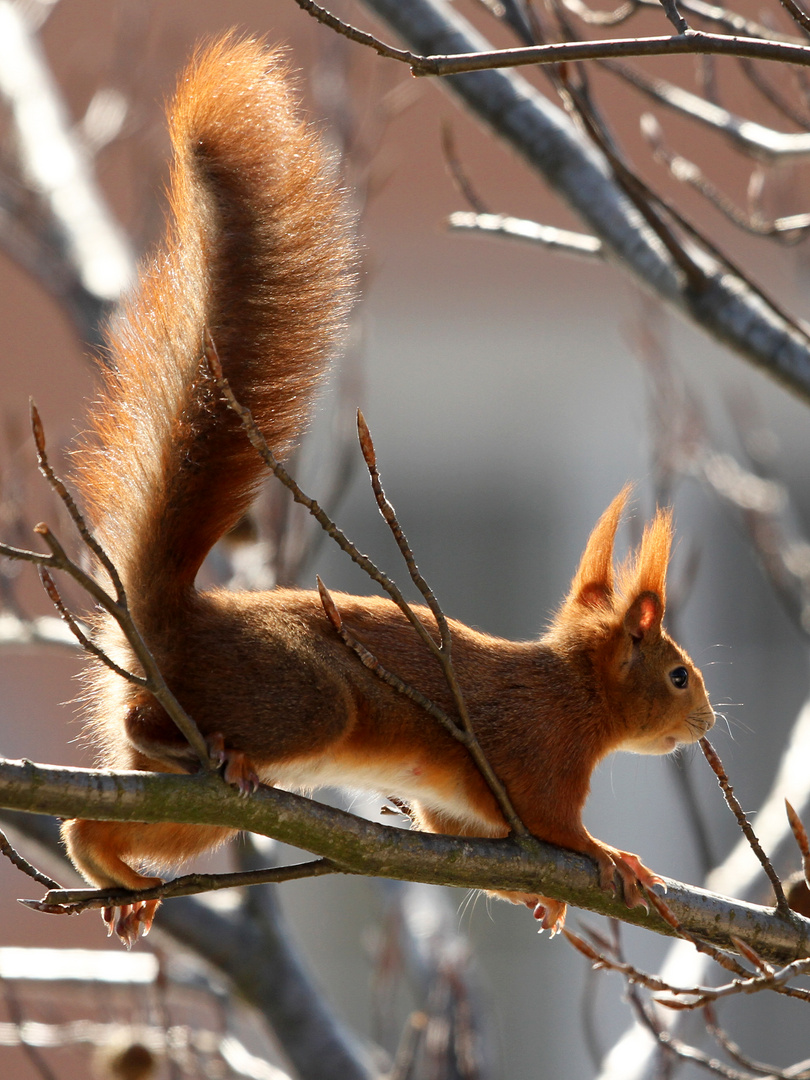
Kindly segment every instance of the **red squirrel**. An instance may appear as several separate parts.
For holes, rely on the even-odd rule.
[[[225,764],[225,778],[249,788],[251,779],[307,790],[328,784],[374,790],[408,801],[414,827],[439,834],[500,837],[510,832],[497,803],[467,750],[421,707],[370,672],[337,636],[316,592],[281,588],[266,592],[197,591],[194,579],[209,549],[247,510],[265,469],[202,360],[209,334],[234,393],[250,409],[275,454],[283,455],[300,434],[345,319],[353,290],[354,254],[350,223],[323,142],[297,117],[284,58],[252,41],[230,36],[201,51],[184,74],[168,113],[174,150],[168,236],[107,332],[110,361],[89,434],[78,454],[77,483],[95,532],[118,568],[135,619],[170,688]],[[661,881],[635,857],[591,837],[580,820],[592,771],[603,756],[619,748],[660,755],[701,737],[714,722],[700,672],[663,629],[666,572],[672,533],[670,512],[659,510],[635,553],[614,578],[612,545],[627,495],[626,488],[608,507],[591,535],[567,598],[539,641],[504,641],[450,620],[455,666],[479,743],[523,823],[534,836],[594,857],[603,887],[612,888],[616,871],[628,904],[642,903],[640,887]],[[147,692],[93,660],[85,690],[89,735],[103,767],[171,772],[195,771],[197,758],[161,707]],[[148,888],[161,881],[140,871],[170,869],[232,835],[225,827],[70,820],[62,827],[68,853],[86,880],[99,887]],[[442,673],[398,608],[389,599],[334,595],[345,626],[390,670],[452,715],[455,707]],[[104,910],[105,921],[128,944],[152,923],[155,901]],[[118,665],[139,672],[138,662],[113,621],[98,615],[94,639]],[[561,928],[566,905],[522,892],[501,895],[533,907],[545,928]]]

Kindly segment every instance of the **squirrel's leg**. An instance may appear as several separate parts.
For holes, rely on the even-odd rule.
[[[176,866],[197,853],[217,846],[233,834],[234,830],[223,827],[186,825],[166,823],[113,822],[73,819],[62,824],[62,836],[71,860],[89,882],[101,889],[119,888],[137,891],[162,885],[161,877],[143,875],[131,865],[152,864],[159,866]],[[149,931],[160,900],[148,900],[102,908],[102,917],[110,934],[115,933],[127,947]]]

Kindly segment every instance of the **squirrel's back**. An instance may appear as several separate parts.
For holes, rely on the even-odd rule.
[[[199,51],[182,78],[169,112],[175,157],[170,182],[171,215],[166,240],[108,330],[108,371],[92,421],[94,430],[79,455],[78,482],[95,528],[121,574],[134,613],[149,623],[147,610],[189,590],[208,550],[245,512],[265,468],[212,381],[203,358],[205,336],[209,334],[234,392],[252,411],[270,446],[282,457],[304,428],[313,396],[337,341],[352,293],[354,253],[342,195],[320,138],[298,118],[283,53],[231,35]]]

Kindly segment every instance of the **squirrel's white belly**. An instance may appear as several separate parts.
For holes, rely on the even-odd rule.
[[[442,774],[440,780],[431,768],[414,761],[382,764],[374,761],[347,763],[344,758],[323,754],[314,759],[303,759],[277,765],[260,771],[260,778],[266,783],[309,795],[314,789],[329,787],[381,794],[383,798],[394,796],[407,804],[411,799],[444,815],[481,829],[480,835],[485,835],[492,830],[487,821],[475,813],[460,787]]]

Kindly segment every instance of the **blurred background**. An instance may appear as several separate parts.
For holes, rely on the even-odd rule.
[[[446,217],[467,206],[450,173],[441,141],[448,130],[464,170],[489,208],[550,224],[581,228],[569,210],[437,86],[327,31],[288,0],[153,3],[131,0],[60,0],[39,32],[44,55],[76,123],[101,89],[127,105],[120,133],[96,158],[98,183],[137,253],[147,249],[161,229],[167,143],[161,108],[196,41],[232,27],[288,44],[306,106],[349,152],[346,178],[355,190],[363,255],[362,296],[347,354],[300,463],[308,491],[320,499],[359,404],[374,434],[382,477],[424,573],[448,614],[514,640],[537,635],[565,592],[592,524],[628,478],[636,482],[635,508],[619,542],[626,550],[654,508],[654,458],[664,413],[698,402],[696,425],[717,451],[736,454],[753,434],[776,477],[788,487],[799,529],[810,511],[808,406],[642,293],[616,265],[558,255],[531,245],[450,232]],[[684,480],[674,492],[678,541],[671,570],[678,637],[704,672],[711,700],[723,715],[712,737],[746,810],[756,809],[771,784],[787,735],[807,693],[807,644],[762,574],[738,517],[699,481]],[[528,912],[448,891],[454,929],[468,936],[491,1029],[492,1076],[520,1078],[597,1073],[580,1021],[589,994],[597,1048],[608,1048],[631,1019],[615,975],[593,982],[585,963],[563,940],[539,937]],[[93,370],[68,314],[17,261],[0,254],[1,392],[5,500],[30,524],[59,517],[37,469],[27,426],[27,397],[36,399],[52,448],[69,447],[93,392]],[[684,762],[617,755],[597,770],[584,821],[599,838],[637,852],[658,872],[693,883],[704,875],[675,770],[690,767],[714,860],[722,859],[738,835],[700,752],[686,751]],[[296,941],[337,1013],[362,1036],[380,1036],[379,946],[389,900],[378,881],[327,879],[277,888]],[[75,699],[81,658],[64,650],[4,645],[0,649],[0,752],[7,757],[73,765],[92,763],[79,743]],[[794,314],[806,314],[807,245],[784,250],[737,232],[699,197],[671,180],[637,135],[642,104],[622,85],[597,72],[604,106],[634,163]],[[97,916],[60,920],[21,909],[14,901],[37,890],[6,864],[0,866],[0,945],[107,948]],[[761,1058],[786,1062],[808,1054],[805,1029],[791,1003],[779,1002],[779,1024],[759,1000],[730,1007],[723,1020]],[[398,581],[406,579],[355,456],[347,491],[335,512],[339,524]],[[667,125],[736,197],[744,198],[750,167],[717,139],[674,118]],[[313,585],[316,570],[332,589],[370,592],[370,584],[336,551],[323,544],[302,571],[301,584]],[[777,214],[806,209],[806,169],[791,164],[769,180],[768,196]],[[655,970],[667,942],[625,928],[626,947],[638,966]],[[21,570],[17,590],[29,612],[48,612],[32,570]],[[0,1072],[21,1080],[37,1074],[29,1059],[14,1057],[0,1046]],[[500,40],[482,5],[460,2],[457,7]],[[357,3],[332,6],[362,26],[375,26]],[[748,84],[734,84],[738,112],[754,104]],[[351,808],[377,818],[380,801],[362,798]],[[694,63],[681,59],[665,70],[692,78]],[[51,1058],[55,1076],[83,1068]],[[652,390],[652,355],[666,368]],[[541,74],[527,76],[550,94]],[[662,15],[651,32],[666,33]]]

